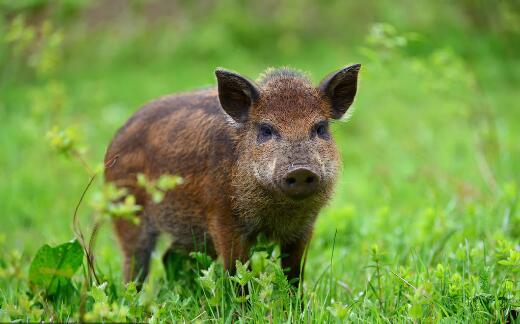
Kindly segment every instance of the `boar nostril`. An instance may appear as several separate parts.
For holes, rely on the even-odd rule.
[[[292,177],[288,178],[285,180],[287,185],[292,186],[296,183],[296,179]]]
[[[315,193],[318,188],[319,184],[319,176],[315,173],[308,169],[303,167],[299,167],[299,168],[292,170],[286,174],[281,183],[280,187],[284,193],[293,198],[300,199],[307,197]]]

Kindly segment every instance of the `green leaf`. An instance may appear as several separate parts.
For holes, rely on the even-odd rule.
[[[167,191],[174,188],[178,185],[183,183],[183,179],[179,176],[164,174],[166,175],[161,175],[161,176],[157,181],[157,186],[159,189],[163,191]]]
[[[192,252],[189,254],[191,258],[193,258],[198,265],[198,267],[202,269],[206,269],[209,268],[212,262],[213,261],[211,257],[205,253],[198,251],[194,251],[196,252]]]
[[[58,246],[53,248],[46,244],[41,247],[37,252],[30,266],[29,273],[29,282],[35,287],[46,290],[47,295],[55,295],[60,292],[60,287],[65,287],[71,284],[71,278],[81,265],[83,260],[84,252],[82,247],[76,239]]]
[[[266,269],[267,264],[269,260],[269,256],[267,252],[265,251],[257,251],[259,252],[254,252],[251,258],[251,264],[252,272],[257,275],[260,273],[265,271]]]
[[[210,264],[212,265],[206,270],[202,270],[202,276],[198,277],[198,281],[202,287],[212,292],[216,289],[217,285],[216,278],[215,268],[214,264]]]
[[[89,294],[91,295],[96,303],[104,303],[108,302],[108,298],[105,292],[105,290],[107,286],[107,282],[104,282],[98,286],[94,284],[92,287],[92,289]]]
[[[155,191],[151,193],[153,202],[157,204],[161,202],[163,202],[162,201],[164,197],[164,193],[160,191]]]
[[[240,286],[245,286],[253,277],[253,273],[248,270],[249,261],[243,264],[238,260],[236,262],[236,275],[232,277],[233,280],[237,282]]]

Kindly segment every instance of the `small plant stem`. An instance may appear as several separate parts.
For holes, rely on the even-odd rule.
[[[78,150],[74,149],[71,151],[73,158],[74,156],[87,171],[89,174],[89,175],[93,176],[96,174],[82,156],[80,152]]]
[[[376,267],[378,283],[379,299],[381,310],[381,311],[383,310],[382,299],[382,292],[381,279],[380,270],[379,257],[376,262]]]
[[[95,180],[96,174],[93,174],[90,179],[83,191],[77,204],[76,205],[73,216],[73,229],[79,241],[83,248],[87,258],[89,282],[91,282],[91,278],[94,277],[97,284],[100,284],[100,281],[95,271],[91,251],[85,240],[83,233],[79,225],[78,216],[78,211],[81,204],[82,203],[87,192]]]

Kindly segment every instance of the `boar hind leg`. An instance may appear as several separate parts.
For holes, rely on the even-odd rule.
[[[151,254],[155,246],[158,234],[156,231],[152,230],[150,226],[146,224],[145,220],[141,217],[141,223],[137,225],[129,221],[122,219],[116,219],[114,222],[115,229],[117,234],[123,251],[124,257],[123,265],[125,282],[136,281],[140,287],[148,274]]]

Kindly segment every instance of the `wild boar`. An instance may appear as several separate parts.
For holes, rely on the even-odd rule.
[[[215,70],[218,87],[162,97],[146,105],[131,117],[116,135],[106,153],[105,180],[127,189],[143,207],[138,225],[120,218],[113,221],[123,251],[125,280],[136,280],[141,284],[148,274],[150,257],[159,234],[165,231],[173,236],[172,251],[188,252],[203,249],[214,257],[220,257],[226,269],[233,271],[236,260],[246,261],[251,245],[260,233],[280,244],[282,255],[282,266],[289,269],[287,275],[289,279],[303,279],[304,251],[311,237],[315,221],[320,210],[331,197],[340,164],[338,151],[329,129],[329,121],[342,118],[356,96],[359,64],[354,64],[330,74],[316,88],[303,73],[286,68],[268,69],[254,82],[236,73],[220,69]],[[168,192],[161,203],[155,204],[137,184],[135,176],[142,172],[148,179],[155,179],[164,174],[175,174],[183,177],[183,184]]]

